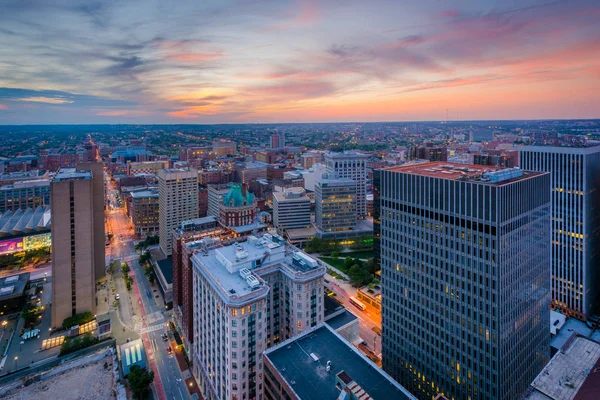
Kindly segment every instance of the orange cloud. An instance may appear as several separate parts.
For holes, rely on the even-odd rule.
[[[189,119],[192,118],[196,118],[201,115],[215,115],[217,112],[215,107],[205,106],[198,106],[194,107],[191,107],[176,111],[169,112],[166,114],[172,117]]]
[[[0,110],[5,110],[9,108],[5,105],[1,104],[0,104]]]
[[[74,101],[61,98],[38,97],[28,97],[26,98],[20,98],[16,100],[27,102],[35,102],[39,103],[56,104],[70,104]]]

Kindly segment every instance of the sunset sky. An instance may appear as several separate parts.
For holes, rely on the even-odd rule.
[[[402,0],[275,0],[203,1],[199,0],[153,1],[4,0],[0,14],[0,124],[49,123],[214,123],[444,120],[447,108],[451,120],[589,118],[600,118],[600,0],[533,1],[525,0],[486,1]]]

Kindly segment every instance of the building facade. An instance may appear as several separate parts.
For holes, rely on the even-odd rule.
[[[255,197],[252,193],[247,190],[246,185],[238,185],[234,184],[230,188],[228,192],[222,197],[222,201],[219,205],[219,223],[224,226],[229,227],[238,227],[251,224],[256,220],[258,209]]]
[[[598,284],[600,263],[600,146],[590,147],[523,146],[519,148],[519,158],[521,167],[530,170],[550,172],[550,188],[552,215],[552,306],[580,319],[585,319],[598,312],[598,308],[600,288]]]
[[[382,347],[383,369],[419,398],[432,398],[441,392],[449,399],[518,399],[549,359],[550,266],[550,227],[549,174],[512,169],[487,172],[481,167],[439,162],[394,167],[380,171],[380,241],[382,296]]]
[[[127,162],[127,175],[146,174],[157,174],[160,170],[169,168],[169,160],[159,160],[157,161]]]
[[[50,206],[50,179],[41,179],[39,180],[19,181],[12,184],[0,187],[0,214],[9,211],[16,211],[17,209],[36,208],[42,206]]]
[[[170,255],[172,246],[172,230],[176,228],[182,221],[190,219],[196,218],[198,214],[198,172],[194,169],[186,168],[184,169],[169,169],[159,171],[158,175],[159,185],[159,245],[165,255]]]
[[[355,152],[348,152],[338,153],[330,152],[325,154],[326,170],[327,174],[336,174],[338,178],[347,178],[356,181],[356,213],[360,219],[367,215],[366,200],[367,163],[368,159],[368,155]]]
[[[329,179],[321,178],[315,186],[315,222],[318,229],[324,232],[335,232],[351,230],[356,226],[357,218],[357,185],[355,181],[349,178]]]
[[[229,191],[232,185],[228,184],[221,184],[219,185],[208,185],[208,201],[207,216],[212,216],[219,219],[219,206],[222,202],[222,199]]]
[[[273,192],[272,198],[273,200],[273,213],[274,225],[278,230],[285,231],[289,229],[303,228],[307,228],[311,226],[311,220],[310,199],[306,196],[304,188],[298,187],[289,187],[280,192]]]
[[[323,296],[323,278],[325,271],[315,260],[285,244],[285,240],[279,236],[266,234],[262,237],[249,236],[248,241],[213,249],[200,247],[191,259],[193,266],[194,316],[193,371],[205,399],[263,399],[263,369],[261,355],[268,347],[301,333],[322,322],[324,317]]]
[[[155,190],[144,190],[131,193],[130,215],[134,228],[135,235],[141,238],[145,238],[148,236],[155,236],[159,234],[159,215],[160,211],[159,202],[159,193]]]
[[[90,312],[95,313],[96,307],[95,289],[96,275],[95,254],[95,242],[99,241],[104,249],[104,237],[95,237],[96,230],[94,226],[94,202],[99,201],[103,203],[104,197],[94,198],[93,181],[93,172],[80,170],[73,168],[65,168],[58,171],[51,183],[51,201],[53,205],[51,209],[52,257],[52,326],[60,327],[64,319],[83,312]],[[104,272],[104,260],[100,266]]]

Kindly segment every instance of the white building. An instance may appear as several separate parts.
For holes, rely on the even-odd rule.
[[[193,266],[193,330],[194,338],[192,350],[193,372],[205,399],[263,399],[263,368],[261,355],[269,347],[319,324],[324,318],[323,291],[325,269],[313,259],[285,244],[284,239],[276,235],[266,234],[260,238],[251,235],[247,241],[224,247],[209,248],[210,241],[198,242],[198,249],[191,259]]]
[[[328,174],[334,173],[340,178],[348,178],[355,181],[357,190],[356,195],[357,212],[359,219],[367,215],[366,198],[367,163],[368,159],[368,155],[350,151],[340,153],[330,152],[325,155],[326,169]]]
[[[198,217],[198,175],[197,170],[189,168],[185,169],[165,169],[158,172],[159,190],[159,245],[166,256],[171,255],[172,243],[171,231],[183,221]]]
[[[214,216],[215,218],[219,218],[219,206],[222,202],[222,198],[228,193],[231,188],[231,184],[209,184],[208,187],[208,203],[207,216]]]
[[[307,197],[304,189],[296,187],[287,188],[280,192],[273,192],[273,210],[274,224],[276,228],[282,231],[299,228],[307,228],[311,226],[310,209],[310,199]]]

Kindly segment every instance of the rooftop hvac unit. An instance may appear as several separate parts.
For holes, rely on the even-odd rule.
[[[248,253],[244,250],[240,248],[238,249],[237,249],[235,254],[236,258],[236,261],[239,261],[248,257]]]
[[[246,280],[249,276],[253,275],[252,274],[250,270],[246,268],[241,268],[243,269],[240,269],[239,273],[242,278]]]
[[[246,278],[246,281],[251,288],[253,289],[261,285],[259,281],[255,276],[251,275]]]

